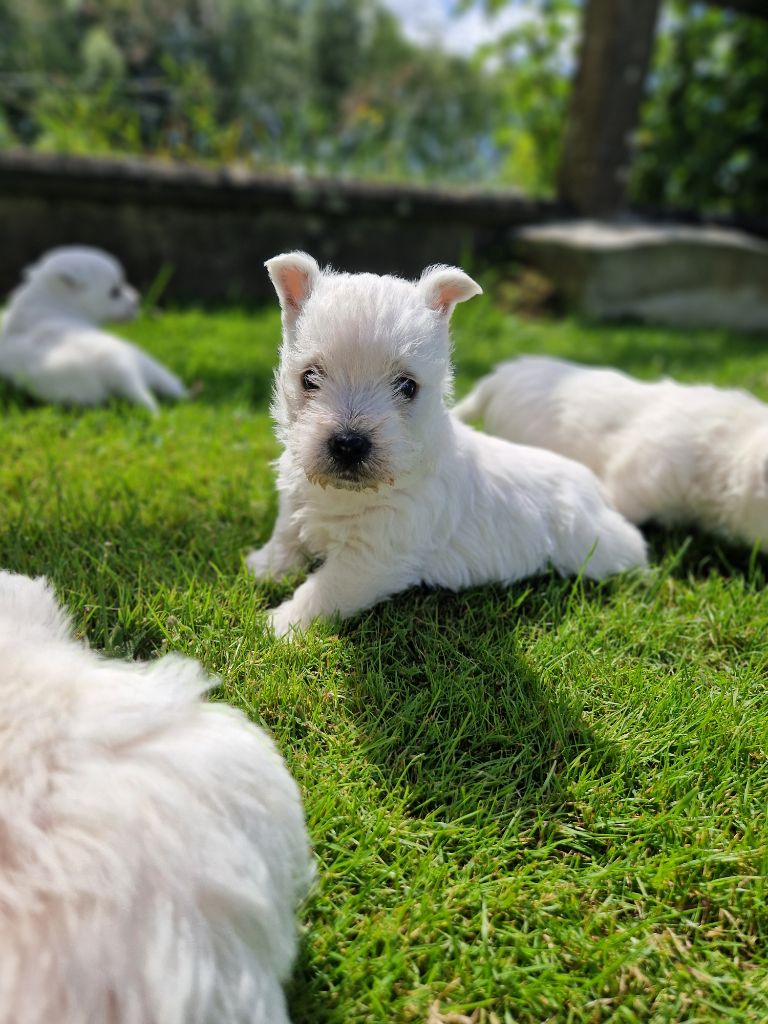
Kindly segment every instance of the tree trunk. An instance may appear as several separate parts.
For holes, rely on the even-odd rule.
[[[632,137],[636,127],[655,36],[660,0],[587,0],[584,11],[578,71],[575,78],[558,182],[559,198],[585,215],[609,215],[618,211],[624,203],[632,148]]]

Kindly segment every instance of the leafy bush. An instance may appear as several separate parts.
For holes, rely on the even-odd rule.
[[[177,157],[219,160],[245,157],[263,165],[297,164],[308,170],[419,177],[441,176],[466,182],[501,161],[491,140],[498,90],[494,77],[466,59],[420,49],[404,39],[396,19],[372,0],[288,0],[275,5],[267,0],[228,0],[205,6],[189,0],[106,0],[97,6],[77,1],[63,6],[56,0],[14,0],[2,16],[0,99],[8,125],[4,142],[19,141],[51,152],[142,152]]]
[[[638,153],[631,191],[638,202],[723,212],[764,210],[768,184],[768,21],[700,5],[676,5],[659,41],[638,141]]]
[[[7,0],[0,4],[0,147],[27,145],[49,152],[136,153],[218,162],[241,159],[256,166],[341,175],[513,185],[533,195],[554,193],[583,0],[459,0],[459,9],[480,8],[491,13],[517,7],[512,29],[468,58],[406,40],[398,20],[376,0],[99,0]],[[700,4],[669,0],[664,10],[637,146],[631,193],[634,202],[725,212],[764,209],[768,180],[768,22]]]
[[[47,151],[139,153],[214,161],[244,159],[260,166],[294,166],[311,172],[466,182],[511,183],[532,192],[552,192],[559,151],[560,130],[568,89],[568,39],[572,39],[577,0],[533,0],[535,16],[470,58],[407,41],[397,19],[376,0],[222,0],[204,5],[194,0],[103,0],[98,5],[82,0],[9,0],[0,13],[0,124],[0,146],[23,144]]]

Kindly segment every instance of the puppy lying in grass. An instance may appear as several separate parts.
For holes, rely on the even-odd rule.
[[[310,856],[299,793],[271,740],[235,709],[199,700],[212,683],[196,662],[170,655],[147,665],[101,658],[71,637],[70,623],[45,580],[0,572],[0,584],[0,938],[1,1024],[286,1024],[288,1020],[281,984],[291,968],[296,947],[294,909],[311,876]]]
[[[12,293],[0,332],[0,375],[44,402],[90,406],[102,404],[113,398],[126,399],[154,412],[158,409],[156,395],[180,400],[187,392],[178,378],[137,347],[97,328],[102,322],[132,320],[138,309],[138,293],[125,282],[122,267],[104,251],[83,247],[66,247],[53,250],[26,271],[23,283]]]
[[[392,277],[321,271],[314,259],[298,252],[268,260],[267,267],[282,307],[283,339],[274,406],[278,435],[285,448],[278,465],[279,515],[270,541],[246,560],[256,577],[285,575],[322,558],[323,562],[287,601],[271,613],[271,625],[278,636],[308,626],[316,617],[349,616],[418,583],[457,589],[494,581],[510,582],[554,566],[562,575],[583,572],[596,579],[646,563],[645,545],[640,533],[608,505],[596,477],[582,465],[541,450],[517,446],[475,432],[452,417],[445,404],[451,381],[449,320],[456,304],[482,292],[478,285],[458,268],[433,267],[416,284]]]
[[[488,432],[513,441],[540,446],[585,463],[601,478],[614,505],[631,521],[639,524],[652,519],[664,524],[695,524],[768,551],[768,406],[744,391],[678,384],[668,379],[649,384],[612,369],[586,367],[553,358],[525,357],[502,364],[453,409],[461,420],[482,419]]]

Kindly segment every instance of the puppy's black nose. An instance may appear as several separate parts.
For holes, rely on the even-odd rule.
[[[345,431],[332,435],[327,443],[333,459],[339,464],[348,467],[354,466],[362,462],[371,450],[372,442],[366,435],[353,431]]]

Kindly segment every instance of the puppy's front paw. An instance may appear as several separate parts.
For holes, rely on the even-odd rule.
[[[268,614],[268,622],[275,636],[293,638],[296,634],[305,630],[311,623],[313,619],[302,615],[301,610],[293,600],[289,600],[280,605]]]
[[[269,543],[260,548],[252,550],[246,557],[246,566],[250,573],[258,580],[273,578],[275,575],[274,565],[273,567]]]

